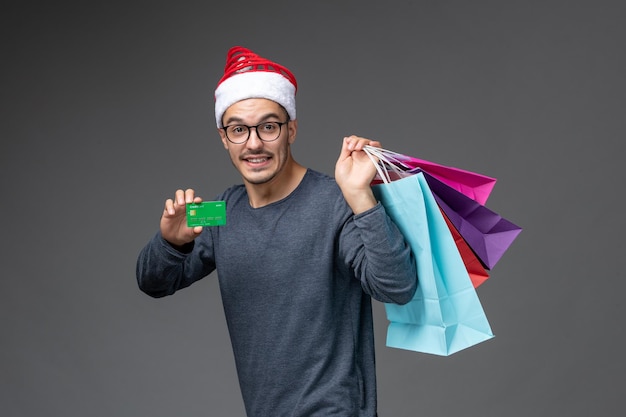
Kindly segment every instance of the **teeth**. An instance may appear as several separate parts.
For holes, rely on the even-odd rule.
[[[266,161],[266,158],[251,158],[249,159],[248,160],[248,161],[254,163],[258,163]]]

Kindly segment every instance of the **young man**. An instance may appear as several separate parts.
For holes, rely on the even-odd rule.
[[[364,145],[381,146],[378,142],[354,136],[345,138],[337,161],[334,179],[297,163],[289,150],[297,135],[295,97],[297,86],[295,78],[287,68],[263,58],[242,47],[234,47],[228,53],[225,73],[216,90],[215,116],[219,134],[233,164],[242,176],[243,184],[229,188],[216,198],[226,202],[226,226],[187,228],[185,203],[202,201],[191,189],[176,191],[174,198],[166,201],[158,232],[139,254],[137,265],[137,280],[142,291],[154,297],[170,295],[216,270],[247,416],[370,416],[377,414],[374,345],[371,297],[382,302],[404,304],[411,300],[417,287],[415,260],[403,237],[374,197],[370,185],[376,173],[374,164],[362,150]]]

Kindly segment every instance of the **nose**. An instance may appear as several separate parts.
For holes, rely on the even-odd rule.
[[[248,148],[252,148],[254,149],[259,148],[263,146],[263,142],[260,140],[257,129],[259,127],[255,127],[250,129],[249,136],[248,141],[247,139],[246,145]]]

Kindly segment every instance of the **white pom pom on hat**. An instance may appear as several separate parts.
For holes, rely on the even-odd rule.
[[[235,46],[228,51],[224,74],[218,83],[215,93],[215,115],[217,127],[222,128],[222,117],[228,107],[241,100],[252,98],[265,98],[276,102],[285,108],[291,120],[296,120],[296,107],[295,98],[297,90],[297,83],[293,74],[285,67],[260,56],[248,49],[240,46]]]

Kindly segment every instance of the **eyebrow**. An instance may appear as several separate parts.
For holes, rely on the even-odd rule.
[[[259,119],[258,118],[258,123],[264,123],[262,122],[269,120],[267,119],[275,118],[280,120],[280,115],[276,114],[278,113],[271,112],[266,114]],[[243,124],[243,119],[240,118],[235,116],[231,116],[225,121],[224,126],[231,125],[229,124],[234,123]]]

